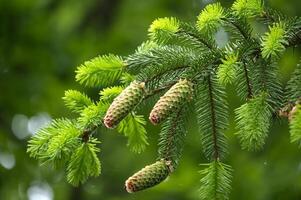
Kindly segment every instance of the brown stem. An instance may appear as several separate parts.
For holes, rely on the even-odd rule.
[[[196,39],[201,43],[206,46],[209,50],[214,50],[215,48],[211,45],[204,39],[201,38],[190,32],[186,31],[180,31],[176,32],[178,33],[182,34],[180,33],[186,34]]]
[[[239,31],[240,33],[244,38],[245,39],[247,40],[251,37],[245,33],[239,25],[230,19],[230,21],[228,18],[224,18],[224,21],[229,23]]]
[[[82,140],[82,142],[87,143],[89,141],[90,135],[99,127],[95,125],[91,127],[87,129],[86,129],[82,132],[81,136],[80,136]]]
[[[252,95],[252,90],[250,82],[247,68],[245,62],[243,62],[244,71],[246,80],[248,96],[249,99],[252,98],[253,94]]]
[[[173,71],[183,69],[191,67],[189,66],[182,66],[175,68],[176,69],[172,68],[167,70],[155,75],[155,76],[152,77],[146,80],[143,81],[145,82],[149,82],[165,74],[166,73]]]
[[[179,109],[179,111],[177,113],[175,120],[174,119],[172,123],[171,130],[169,132],[167,144],[167,149],[164,156],[166,160],[167,159],[172,161],[172,165],[174,168],[175,163],[174,162],[171,158],[172,157],[171,154],[171,149],[170,149],[172,141],[174,138],[176,131],[177,126],[178,124],[178,120],[181,113],[182,109]]]
[[[164,90],[169,88],[177,82],[178,81],[174,81],[170,83],[159,88],[153,90],[149,92],[144,96],[143,100],[145,100],[152,96],[153,96],[159,93]]]
[[[214,159],[217,160],[219,159],[219,154],[218,150],[217,137],[216,123],[215,108],[214,100],[213,96],[212,85],[210,76],[208,76],[208,86],[209,92],[210,104],[211,116],[212,126],[212,130],[214,146]]]

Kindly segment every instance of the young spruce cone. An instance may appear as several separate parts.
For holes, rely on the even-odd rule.
[[[176,112],[174,111],[182,106],[192,95],[192,90],[193,90],[191,82],[185,79],[181,80],[170,88],[159,100],[155,105],[152,110],[150,114],[149,119],[154,125],[158,124],[168,117],[172,112]]]
[[[162,159],[162,160],[158,161],[153,164],[147,166],[142,169],[126,180],[125,184],[125,188],[128,193],[131,193],[146,189],[154,186],[160,183],[167,178],[169,174],[171,171],[170,165],[170,161],[166,161]]]
[[[123,118],[127,116],[127,115],[140,101],[144,94],[144,83],[142,82],[133,81],[130,85],[121,92],[114,100],[108,109],[105,116],[103,120],[104,121],[104,125],[108,128],[114,128]]]

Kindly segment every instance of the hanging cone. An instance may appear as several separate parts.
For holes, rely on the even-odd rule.
[[[154,125],[158,124],[163,121],[173,112],[180,107],[191,98],[193,90],[193,84],[189,81],[185,79],[183,80],[179,80],[179,82],[174,85],[163,95],[155,105],[152,110],[150,114],[149,119]]]
[[[170,161],[169,161],[162,160],[158,161],[153,164],[147,166],[142,169],[126,180],[125,184],[125,188],[128,193],[131,193],[146,189],[154,186],[160,183],[167,178],[170,172],[171,172],[170,167]]]
[[[133,81],[130,85],[121,92],[114,100],[108,109],[106,114],[103,120],[104,124],[107,128],[114,128],[123,118],[127,116],[130,111],[139,103],[142,98],[144,94],[144,85],[146,85],[142,82]]]

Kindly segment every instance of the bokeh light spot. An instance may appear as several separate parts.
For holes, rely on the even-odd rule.
[[[14,167],[16,162],[15,157],[13,154],[9,153],[0,153],[0,163],[4,168],[8,169],[8,170],[13,168]]]
[[[53,191],[51,187],[46,183],[41,183],[37,184],[34,184],[28,188],[27,193],[28,199],[31,200],[53,200]]]

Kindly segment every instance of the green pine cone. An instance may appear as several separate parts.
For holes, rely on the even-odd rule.
[[[172,86],[159,100],[155,105],[152,110],[150,114],[149,119],[154,125],[158,124],[163,121],[173,112],[190,99],[192,95],[193,90],[192,83],[185,79],[183,80],[179,80],[179,82]]]
[[[166,179],[171,171],[170,166],[170,161],[169,161],[162,160],[158,161],[153,164],[147,166],[142,169],[126,180],[125,184],[125,188],[128,193],[131,193],[146,189],[154,186],[160,183]]]
[[[104,124],[107,128],[114,128],[123,118],[127,116],[130,111],[139,103],[142,98],[144,94],[144,85],[146,85],[142,82],[133,81],[130,85],[121,92],[114,100],[108,109],[105,116],[103,120]]]

